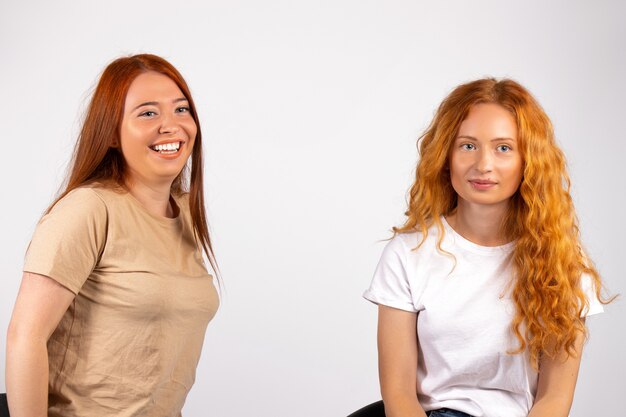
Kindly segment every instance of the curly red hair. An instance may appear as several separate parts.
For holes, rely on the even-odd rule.
[[[538,360],[542,353],[554,358],[562,350],[573,356],[577,334],[586,334],[583,314],[589,303],[581,287],[581,274],[588,274],[593,282],[597,298],[606,304],[600,293],[602,285],[598,272],[582,250],[577,220],[570,192],[570,180],[567,172],[564,154],[556,144],[552,124],[541,106],[525,88],[513,80],[486,78],[458,86],[441,103],[430,125],[418,141],[420,157],[409,198],[409,204],[404,225],[393,229],[395,233],[420,231],[425,239],[430,226],[437,225],[439,248],[445,231],[440,217],[451,214],[457,206],[457,195],[451,184],[448,166],[449,153],[462,121],[466,118],[472,106],[481,103],[495,103],[507,109],[516,119],[518,131],[518,142],[524,163],[523,178],[520,186],[512,198],[501,228],[507,237],[516,241],[512,256],[515,273],[512,296],[517,309],[511,324],[520,346],[510,353],[519,353],[528,349],[533,365],[538,367]]]

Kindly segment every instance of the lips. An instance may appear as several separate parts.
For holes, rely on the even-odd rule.
[[[468,181],[473,188],[477,190],[487,190],[497,185],[497,182],[489,179],[470,179]]]

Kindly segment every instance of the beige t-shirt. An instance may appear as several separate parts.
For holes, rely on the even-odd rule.
[[[187,394],[193,383],[207,325],[216,312],[219,302],[212,280],[206,269],[192,229],[187,196],[173,198],[180,210],[178,216],[172,219],[152,215],[129,193],[96,186],[78,188],[63,198],[38,224],[26,256],[24,270],[50,277],[77,295],[48,342],[49,364],[49,416],[138,416],[179,417]]]

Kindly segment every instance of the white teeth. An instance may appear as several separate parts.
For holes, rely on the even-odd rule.
[[[180,148],[181,142],[176,142],[174,143],[161,144],[151,147],[156,151],[176,151]]]

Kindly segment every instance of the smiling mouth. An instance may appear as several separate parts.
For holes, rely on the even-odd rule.
[[[180,142],[174,142],[149,146],[150,149],[161,154],[167,155],[170,154],[174,154],[179,151],[180,147],[182,146],[182,142],[178,141]]]

